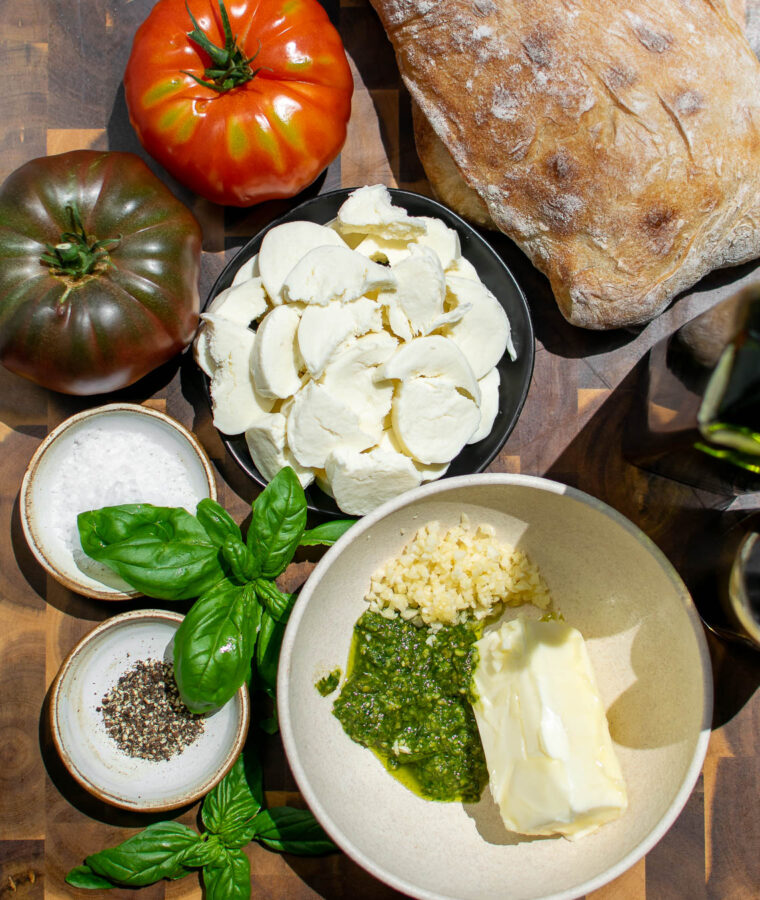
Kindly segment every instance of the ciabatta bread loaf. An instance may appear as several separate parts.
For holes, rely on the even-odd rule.
[[[456,172],[475,193],[467,199],[475,218],[485,222],[485,210],[497,226],[513,238],[548,277],[562,313],[572,323],[591,328],[609,328],[647,321],[711,269],[740,263],[760,255],[760,68],[738,21],[743,3],[730,0],[635,0],[372,0],[394,45],[403,79],[433,131],[428,140],[444,174],[432,179],[443,199],[449,202],[440,180],[448,179],[450,193],[456,190]],[[434,134],[447,153],[435,149]],[[455,166],[446,170],[446,153]]]

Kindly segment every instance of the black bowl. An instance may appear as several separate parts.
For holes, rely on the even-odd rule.
[[[481,279],[503,306],[509,318],[517,359],[513,362],[506,353],[500,362],[499,410],[490,434],[478,443],[466,446],[451,463],[445,477],[476,473],[484,470],[496,456],[515,426],[527,395],[533,370],[535,350],[533,326],[525,297],[510,271],[494,249],[468,224],[445,206],[427,197],[406,191],[389,188],[393,202],[414,216],[438,217],[459,234],[462,253],[475,267]],[[223,290],[229,287],[242,264],[259,251],[262,240],[271,227],[301,219],[323,225],[336,218],[338,210],[353,189],[342,189],[315,197],[298,206],[262,230],[246,244],[222,271],[211,290],[206,306]],[[253,464],[244,435],[220,435],[230,454],[245,473],[262,487],[267,483]],[[331,517],[344,516],[333,500],[313,484],[305,491],[309,509]],[[209,382],[206,378],[206,393],[210,404]]]

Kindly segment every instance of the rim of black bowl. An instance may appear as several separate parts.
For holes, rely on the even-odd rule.
[[[490,244],[469,224],[446,206],[424,195],[396,188],[388,188],[393,200],[413,216],[438,217],[459,233],[462,255],[474,265],[481,280],[501,303],[508,315],[517,357],[513,362],[506,353],[497,365],[500,373],[499,408],[492,430],[481,442],[466,445],[450,465],[444,477],[483,472],[498,454],[516,425],[528,394],[534,366],[535,342],[532,320],[525,295],[507,265]],[[339,206],[355,188],[340,189],[316,196],[298,205],[262,229],[244,245],[222,271],[214,283],[203,307],[204,311],[220,292],[230,286],[239,268],[258,251],[265,234],[276,226],[299,219],[325,224],[336,217]],[[219,432],[227,451],[237,464],[254,482],[264,487],[267,483],[253,463],[243,434],[229,435]],[[305,490],[308,509],[330,518],[346,516],[331,497],[313,484]],[[207,401],[211,407],[210,380],[204,373],[204,386]]]

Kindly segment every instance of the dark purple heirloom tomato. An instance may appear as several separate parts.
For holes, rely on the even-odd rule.
[[[181,351],[191,341],[197,325],[201,230],[196,220],[134,153],[75,151],[31,160],[10,175],[0,189],[0,362],[10,370],[46,387],[71,394],[84,395],[112,391],[131,384]]]

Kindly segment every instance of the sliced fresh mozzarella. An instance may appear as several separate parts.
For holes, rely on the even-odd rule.
[[[329,483],[324,469],[314,469],[315,479],[317,487],[330,497],[333,497],[333,493]]]
[[[452,309],[443,313],[432,322],[427,333],[431,333],[443,328],[448,325],[455,323],[461,320],[471,308],[471,304],[463,303],[456,306]]]
[[[422,482],[436,480],[444,475],[449,467],[449,463],[443,463],[425,464],[415,459],[409,457],[420,474]],[[383,432],[382,438],[379,443],[379,447],[399,453],[405,453],[404,449],[399,442],[392,428]]]
[[[325,305],[334,300],[349,302],[371,291],[394,287],[397,282],[391,268],[373,262],[366,257],[344,246],[337,247],[320,247],[310,251],[295,265],[285,278],[281,291],[283,298],[308,304]]]
[[[500,375],[497,368],[492,368],[484,377],[479,380],[479,385],[481,390],[480,421],[478,428],[467,443],[472,444],[484,439],[491,432],[499,407],[499,393]]]
[[[212,401],[214,426],[220,431],[227,434],[238,434],[252,427],[260,418],[271,410],[273,401],[258,394],[255,389],[250,375],[250,362],[257,335],[246,329],[238,329],[238,339],[228,356],[219,361],[211,377],[210,390]]]
[[[336,301],[324,306],[307,306],[302,313],[298,331],[298,339],[299,347],[307,368],[313,378],[318,379],[321,375],[325,366],[335,351],[347,338],[382,329],[382,317],[381,308],[377,302],[367,297],[361,297],[350,303],[344,304]]]
[[[246,327],[265,313],[269,307],[260,277],[256,277],[232,286],[219,293],[214,299],[209,307],[209,312],[217,315]]]
[[[452,264],[446,268],[446,274],[470,279],[476,281],[480,281],[476,268],[465,257],[459,256]]]
[[[394,292],[381,292],[378,296],[378,303],[385,308],[385,312],[388,326],[391,332],[404,341],[411,341],[413,336],[409,321],[400,306],[397,298]]]
[[[446,328],[445,335],[457,344],[468,360],[477,378],[481,378],[498,363],[506,349],[513,360],[517,357],[511,340],[511,331],[506,313],[500,303],[482,283],[456,276],[446,275],[447,287],[456,298],[458,304],[469,303],[472,307],[460,321]]]
[[[408,242],[402,239],[385,238],[380,235],[370,234],[363,238],[355,247],[355,251],[376,262],[394,265],[409,255]]]
[[[341,445],[360,450],[373,446],[375,439],[362,431],[359,416],[340,400],[335,398],[323,385],[310,381],[296,396],[288,417],[287,428],[287,438],[289,446],[295,457],[303,466],[323,468],[327,457],[332,450]]]
[[[364,454],[348,447],[341,446],[333,450],[326,459],[325,468],[335,500],[342,511],[355,515],[365,515],[392,498],[419,485],[421,480],[420,475],[413,463],[408,457],[386,448],[376,447]]]
[[[262,242],[259,254],[259,268],[264,287],[273,304],[277,305],[282,302],[281,289],[287,275],[304,255],[317,247],[330,246],[345,247],[345,243],[334,229],[306,221],[296,221],[277,226],[268,231]]]
[[[461,255],[461,247],[458,233],[449,227],[440,219],[429,217],[421,217],[426,225],[426,232],[415,239],[415,244],[425,246],[429,248],[436,253],[443,269],[448,269]]]
[[[437,255],[429,248],[410,245],[411,255],[393,267],[397,282],[395,294],[396,302],[408,320],[413,335],[427,334],[435,320],[443,314],[446,285],[444,273]]]
[[[444,377],[417,377],[403,381],[395,395],[392,412],[393,429],[399,442],[408,454],[424,464],[449,462],[459,453],[479,425],[480,415],[478,407],[472,400],[461,393],[454,382]]]
[[[344,403],[358,416],[361,430],[374,438],[374,443],[380,440],[383,430],[383,423],[391,408],[394,387],[391,381],[375,381],[375,367],[389,358],[397,345],[396,340],[384,332],[369,334],[345,346],[326,367],[322,383],[330,395]]]
[[[286,437],[286,415],[280,412],[264,415],[245,432],[246,442],[252,459],[258,470],[267,481],[271,481],[282,467],[289,466],[294,469],[303,488],[308,487],[314,480],[314,475],[311,470],[300,465],[287,446]]]
[[[260,275],[258,263],[258,254],[254,254],[240,266],[235,275],[232,282],[233,286],[237,285]]]
[[[193,345],[193,355],[196,362],[201,369],[207,376],[211,377],[216,367],[216,363],[210,352],[210,336],[208,326],[202,322],[198,333],[195,338]]]
[[[415,339],[402,345],[387,362],[378,369],[376,378],[405,380],[419,376],[434,377],[443,376],[471,395],[476,403],[480,403],[480,393],[476,378],[469,363],[459,348],[449,338],[435,335]]]
[[[299,311],[290,306],[278,306],[271,310],[262,321],[257,330],[257,339],[251,359],[251,369],[256,389],[264,396],[275,398],[286,398],[296,393],[301,386],[300,371],[303,363],[297,344],[296,337],[300,319]]]
[[[393,205],[389,191],[382,185],[373,185],[360,188],[352,192],[338,211],[337,226],[341,232],[350,233],[378,234],[385,238],[404,239],[411,239],[426,232],[426,225],[423,219],[411,217],[401,208]]]

